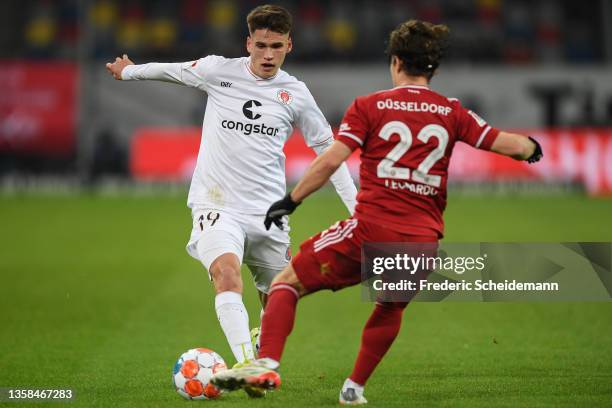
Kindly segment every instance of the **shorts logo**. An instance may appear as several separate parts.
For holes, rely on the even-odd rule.
[[[290,261],[292,258],[291,252],[291,248],[289,246],[286,251],[285,257],[287,261]]]
[[[331,273],[331,267],[329,263],[324,263],[320,265],[320,273],[323,275],[327,275],[330,271]]]
[[[293,98],[292,94],[287,90],[283,89],[282,89],[278,91],[277,96],[278,100],[282,103],[286,105],[288,105],[292,102]]]

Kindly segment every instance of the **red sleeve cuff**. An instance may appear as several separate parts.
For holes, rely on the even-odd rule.
[[[344,132],[341,132],[343,133],[339,133],[336,137],[336,140],[340,141],[349,147],[352,152],[358,148],[362,147],[363,143],[363,141],[355,135]]]
[[[484,150],[490,150],[492,145],[496,139],[500,132],[500,130],[496,128],[491,127],[480,142],[480,144],[476,146],[478,148]]]

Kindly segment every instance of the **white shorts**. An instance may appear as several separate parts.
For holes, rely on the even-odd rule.
[[[226,253],[234,253],[240,261],[248,266],[253,278],[256,288],[263,293],[267,293],[273,278],[282,271],[291,259],[289,230],[286,218],[284,221],[285,229],[281,230],[274,226],[267,232],[264,226],[264,215],[255,215],[241,214],[220,209],[208,208],[194,208],[192,212],[193,226],[189,242],[186,247],[188,253],[193,257],[199,260],[208,271],[215,259]]]

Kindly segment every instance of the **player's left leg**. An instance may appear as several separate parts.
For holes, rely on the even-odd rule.
[[[341,404],[359,405],[368,402],[363,396],[364,386],[384,356],[390,348],[399,333],[402,321],[403,311],[418,291],[412,291],[405,294],[401,301],[377,302],[374,309],[363,330],[359,352],[351,375],[346,379],[340,392],[339,400]],[[437,251],[437,237],[405,237],[399,236],[389,240],[389,242],[395,241],[399,242],[403,241],[410,242],[408,247],[415,257],[422,254],[434,255]],[[417,281],[421,279],[426,279],[430,271],[426,270],[417,270],[415,276]]]
[[[263,318],[263,308],[267,304],[268,296],[273,279],[283,271],[291,259],[290,248],[289,227],[282,230],[275,228],[269,231],[265,229],[263,221],[265,217],[256,215],[245,215],[244,218],[247,235],[244,258],[244,263],[248,266],[253,278],[254,283],[259,293],[262,309],[260,316],[261,321]]]
[[[364,387],[368,379],[391,346],[398,334],[401,326],[403,312],[408,303],[404,302],[396,302],[394,303],[377,303],[373,312],[367,322],[362,334],[361,344],[357,359],[352,373],[346,380],[340,392],[339,401],[343,404],[349,404],[353,405],[362,404],[367,402],[363,396]]]

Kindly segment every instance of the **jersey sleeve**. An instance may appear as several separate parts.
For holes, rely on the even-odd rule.
[[[194,61],[183,63],[181,72],[182,74],[182,80],[185,85],[199,89],[203,91],[208,91],[208,84],[216,69],[225,59],[224,57],[213,55],[208,56]]]
[[[297,126],[301,131],[307,146],[313,148],[319,145],[326,145],[333,140],[333,133],[329,124],[310,93],[308,89],[304,85],[304,97],[305,101],[303,106],[297,114],[296,123]]]
[[[225,58],[211,55],[201,59],[193,61],[178,63],[151,63],[136,65],[129,65],[124,68],[121,75],[123,80],[156,80],[184,85],[197,88],[203,91],[207,91],[209,78],[216,68]]]
[[[457,131],[458,139],[476,148],[486,150],[490,150],[491,146],[497,137],[500,131],[499,130],[488,125],[486,121],[472,111],[464,108],[457,101]]]
[[[337,139],[347,145],[353,151],[360,147],[362,147],[365,142],[368,128],[368,122],[366,114],[366,110],[364,106],[365,102],[362,98],[356,98],[347,110],[341,123],[338,133]]]

